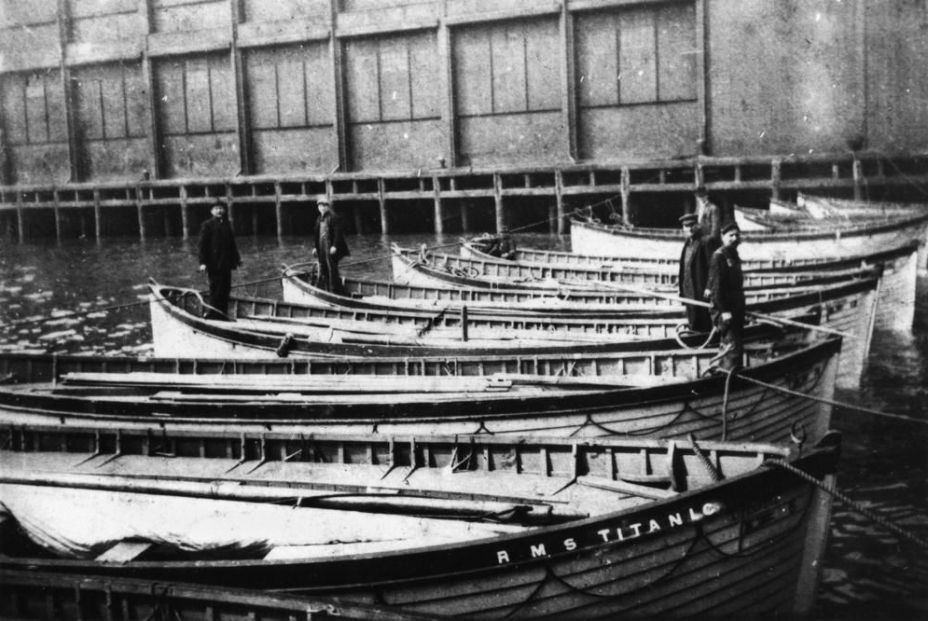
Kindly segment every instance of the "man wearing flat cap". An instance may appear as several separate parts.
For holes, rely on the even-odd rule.
[[[743,348],[743,334],[746,312],[745,298],[741,260],[737,250],[740,240],[740,230],[736,223],[732,222],[721,227],[721,236],[722,246],[712,254],[709,271],[709,283],[712,317],[720,335],[720,353],[719,368],[728,372],[742,366]]]
[[[332,210],[329,199],[325,196],[319,196],[316,200],[319,212],[319,216],[315,222],[313,256],[317,259],[319,268],[317,286],[333,293],[341,293],[342,285],[339,273],[338,263],[341,258],[350,254],[339,218]]]
[[[679,264],[678,283],[679,293],[682,298],[701,301],[707,298],[709,293],[707,285],[711,251],[703,234],[696,214],[686,214],[679,219],[684,232],[687,237],[682,250]],[[712,324],[708,308],[691,304],[685,304],[688,324],[690,330],[698,332],[707,332],[711,330]]]

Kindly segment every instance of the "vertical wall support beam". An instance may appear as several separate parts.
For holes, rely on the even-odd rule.
[[[500,173],[494,173],[493,176],[494,188],[495,214],[495,225],[497,233],[501,233],[506,224],[503,199],[502,186],[502,179]]]
[[[623,223],[627,225],[633,225],[631,212],[630,195],[631,177],[629,167],[626,166],[621,168],[620,192],[622,212]]]
[[[230,60],[234,85],[237,123],[236,128],[239,151],[240,175],[250,175],[253,171],[249,125],[248,101],[245,90],[245,80],[242,53],[238,46],[238,25],[244,21],[244,11],[240,0],[230,0],[231,26],[231,34]]]
[[[378,196],[378,200],[381,224],[381,234],[387,234],[390,232],[389,219],[385,196],[385,182],[383,178],[377,178]]]
[[[182,239],[188,239],[190,235],[189,210],[188,205],[188,196],[187,187],[184,185],[179,186],[180,208],[182,227]]]
[[[61,211],[59,192],[57,188],[53,188],[52,192],[53,196],[53,204],[56,239],[59,244],[62,240],[63,215]]]
[[[99,241],[102,237],[103,233],[102,220],[102,213],[100,193],[99,189],[94,189],[93,194],[94,229],[95,239]]]
[[[342,45],[336,36],[336,32],[338,24],[338,10],[340,0],[329,0],[330,30],[329,41],[331,65],[334,92],[332,117],[338,160],[333,170],[350,171],[350,162],[345,103],[345,79],[343,67],[343,54]]]
[[[16,209],[18,233],[18,239],[19,243],[24,243],[25,239],[25,217],[21,192],[16,192]]]
[[[235,222],[235,210],[233,201],[232,186],[229,182],[224,184],[225,190],[225,201],[227,208],[228,218],[230,223],[234,228]]]
[[[68,144],[69,170],[69,181],[73,182],[81,180],[82,174],[78,131],[77,133],[76,107],[70,70],[67,64],[67,45],[70,38],[70,15],[69,4],[67,0],[57,0],[57,22],[59,34],[59,62],[60,84],[64,97],[65,117],[65,127]]]
[[[471,232],[470,223],[470,208],[471,204],[469,200],[459,200],[459,208],[462,232],[467,233]]]
[[[355,230],[355,234],[359,234],[359,235],[364,233],[363,226],[363,215],[361,209],[362,205],[358,203],[355,203],[352,208],[352,212]]]
[[[275,208],[276,230],[278,241],[282,240],[284,231],[281,194],[282,196],[282,189],[280,181],[276,181],[274,184],[275,196]]]
[[[869,32],[867,14],[867,8],[869,3],[864,0],[858,0],[855,4],[855,26],[860,67],[859,81],[860,80],[862,114],[861,125],[861,134],[862,142],[859,148],[867,148],[869,144],[869,117],[870,113],[869,80],[869,59],[868,42]]]
[[[445,140],[444,140],[442,157],[450,167],[456,167],[458,162],[457,150],[456,105],[454,94],[454,79],[453,34],[446,20],[447,12],[447,0],[441,0],[440,7],[441,14],[438,27],[437,40],[440,68],[440,88],[444,96],[441,111]]]
[[[771,163],[771,197],[778,200],[781,198],[781,165],[782,161],[779,159],[774,159]]]
[[[13,173],[12,150],[8,148],[9,142],[8,133],[6,129],[6,118],[4,114],[3,106],[0,106],[0,185],[13,185]],[[0,101],[3,101],[3,96],[4,82],[0,79]]]
[[[435,223],[434,230],[435,234],[440,235],[444,233],[444,211],[441,198],[440,179],[436,176],[432,176],[433,190],[434,217]]]
[[[852,162],[853,190],[855,200],[860,202],[863,198],[863,184],[865,180],[861,161],[856,156]]]
[[[555,187],[556,209],[556,225],[549,222],[549,231],[553,226],[553,231],[560,235],[565,233],[566,225],[566,217],[564,205],[563,188],[563,172],[560,168],[555,171]]]
[[[142,81],[147,89],[148,137],[148,153],[150,164],[149,177],[154,179],[165,178],[162,143],[163,139],[159,119],[159,96],[153,69],[153,64],[148,52],[147,35],[152,33],[152,0],[140,0],[139,7],[139,14],[143,32],[145,36],[145,46],[142,54],[141,65]]]
[[[142,197],[142,191],[140,186],[136,185],[134,188],[138,223],[140,240],[144,242],[147,238],[147,231],[143,200]]]
[[[564,151],[572,161],[579,157],[577,104],[575,70],[576,64],[576,51],[574,41],[574,21],[567,2],[562,2],[559,27],[561,36],[562,68],[562,82],[561,86],[562,98],[562,122],[564,126]],[[562,221],[558,222],[559,231],[563,226]],[[560,198],[557,204],[561,205]]]
[[[707,0],[696,0],[695,5],[696,42],[697,46],[696,63],[696,80],[697,98],[701,119],[699,131],[699,137],[696,151],[697,155],[707,155],[711,152],[710,137],[711,125],[709,88],[709,75],[708,71],[709,63],[709,49],[708,45],[709,37],[708,4]]]

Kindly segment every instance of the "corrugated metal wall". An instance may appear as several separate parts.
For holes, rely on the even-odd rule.
[[[145,176],[172,178],[427,169],[444,166],[495,167],[687,157],[703,152],[718,156],[785,155],[872,149],[893,153],[928,150],[928,2],[913,0],[874,3],[863,0],[571,0],[565,5],[525,0],[67,0],[0,0],[0,113],[2,182],[29,184],[136,179]]]

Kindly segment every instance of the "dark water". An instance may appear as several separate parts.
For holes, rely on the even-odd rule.
[[[136,240],[117,240],[19,245],[0,239],[0,351],[86,352],[143,355],[151,351],[147,306],[143,302],[149,277],[167,284],[205,288],[205,277],[196,271],[195,240],[159,239],[141,243]],[[928,619],[928,551],[893,536],[849,507],[836,503],[829,545],[815,615],[816,619]],[[839,481],[840,490],[857,503],[928,540],[928,426],[838,410],[833,427],[844,432],[844,456]],[[838,398],[864,406],[928,421],[928,278],[921,276],[916,322],[911,333],[880,332],[874,336],[873,351],[861,391],[840,393]],[[239,238],[245,265],[234,275],[234,283],[253,283],[236,290],[249,294],[278,296],[279,265],[307,261],[310,255],[305,239],[260,238]],[[366,236],[349,239],[353,255],[343,262],[346,273],[386,279],[391,275],[388,250],[391,240],[405,245],[455,243],[455,237],[415,236]],[[565,248],[568,240],[547,236],[526,236],[525,245]]]

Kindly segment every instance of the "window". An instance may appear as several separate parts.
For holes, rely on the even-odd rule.
[[[593,13],[582,15],[576,20],[577,44],[577,87],[581,107],[602,107],[692,100],[696,98],[696,40],[695,7],[693,3],[674,3],[651,6],[639,6],[606,13]]]

